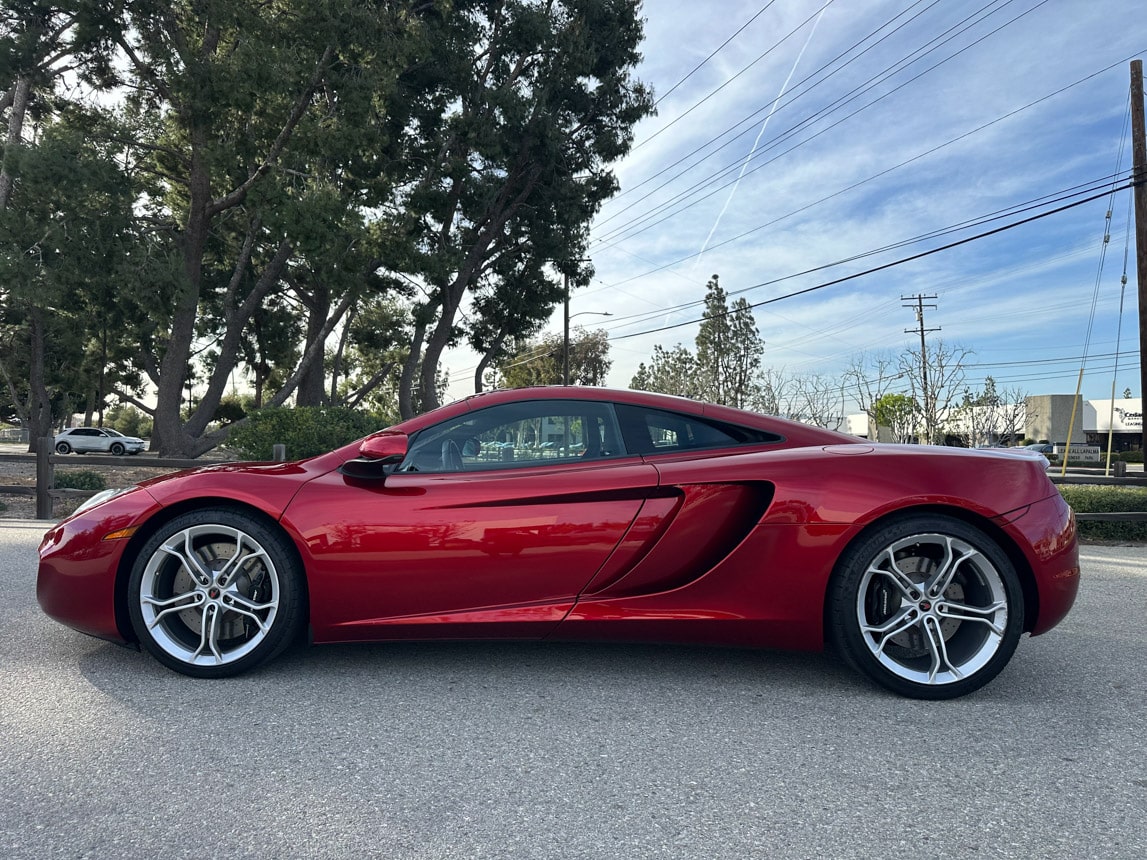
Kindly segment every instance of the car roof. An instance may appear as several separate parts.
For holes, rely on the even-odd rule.
[[[790,440],[807,444],[835,444],[861,441],[856,437],[776,417],[692,399],[687,397],[634,390],[571,385],[567,386],[544,386],[510,389],[499,389],[472,395],[395,425],[391,430],[410,434],[441,421],[498,404],[539,400],[561,400],[606,401],[701,416],[714,420],[778,433]]]

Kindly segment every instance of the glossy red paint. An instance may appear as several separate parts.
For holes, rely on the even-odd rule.
[[[128,539],[104,540],[105,536],[113,532],[141,524],[161,510],[160,506],[146,490],[138,489],[113,498],[98,507],[69,518],[49,530],[42,539],[39,549],[40,563],[37,585],[37,599],[46,614],[86,634],[121,643],[128,640],[130,633],[121,629],[117,619],[116,594],[116,574],[129,543]]]
[[[312,633],[316,642],[375,638],[372,628],[390,629],[395,619],[432,626],[450,621],[450,614],[483,611],[492,623],[499,618],[493,607],[503,607],[516,635],[544,636],[565,613],[535,612],[533,622],[523,622],[522,607],[568,606],[602,565],[636,518],[645,498],[657,488],[657,471],[636,457],[592,468],[571,465],[473,474],[395,474],[382,482],[358,482],[335,471],[308,484],[291,506],[286,521],[296,535],[310,579]]]
[[[283,530],[297,550],[305,580],[311,634],[316,642],[425,638],[533,638],[650,640],[814,649],[824,646],[825,601],[838,560],[856,539],[905,512],[947,513],[990,533],[1014,560],[1030,591],[1028,629],[1040,634],[1061,621],[1075,598],[1080,571],[1071,512],[1035,461],[993,452],[869,444],[825,430],[683,399],[640,393],[569,387],[496,392],[468,398],[327,454],[297,463],[216,466],[157,479],[54,526],[42,542],[37,596],[47,614],[83,632],[119,641],[133,639],[122,603],[126,576],[146,537],[179,511],[224,504],[254,511]],[[397,458],[424,432],[505,404],[556,401],[629,404],[777,435],[723,446],[649,451],[580,462],[568,460],[478,471],[373,471],[372,461]],[[104,541],[109,531],[139,526],[131,539]],[[366,467],[344,474],[338,469],[353,459]]]
[[[1024,553],[1035,582],[1038,599],[1036,618],[1029,620],[1030,632],[1034,635],[1042,634],[1056,626],[1067,614],[1076,599],[1080,578],[1079,558],[1074,513],[1058,493],[1018,511],[1002,524],[1013,538],[1016,547]]]

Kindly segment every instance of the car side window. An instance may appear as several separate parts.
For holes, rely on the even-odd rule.
[[[484,409],[423,430],[412,440],[409,453],[398,471],[419,472],[487,471],[586,462],[618,456],[624,453],[616,421],[609,405],[595,402],[546,400],[507,404]]]
[[[769,443],[782,441],[782,437],[769,432],[707,419],[698,416],[621,404],[617,404],[617,412],[626,446],[635,453],[648,454],[666,453],[689,450]]]

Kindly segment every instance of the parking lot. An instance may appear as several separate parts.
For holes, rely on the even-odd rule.
[[[1064,624],[1044,637],[1023,640],[1010,666],[987,689],[946,704],[909,701],[881,693],[826,656],[674,647],[547,644],[409,644],[301,649],[255,674],[223,682],[195,681],[169,672],[139,653],[84,637],[46,619],[35,603],[35,550],[43,525],[8,520],[0,525],[0,631],[0,855],[6,858],[89,857],[678,858],[823,857],[1050,857],[1141,858],[1147,855],[1147,547],[1085,547],[1081,599]]]

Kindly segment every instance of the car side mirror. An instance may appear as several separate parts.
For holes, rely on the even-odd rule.
[[[359,457],[343,463],[339,470],[344,476],[367,480],[385,480],[386,475],[405,458],[408,448],[408,436],[400,433],[389,433],[384,431],[368,437],[359,445]]]

